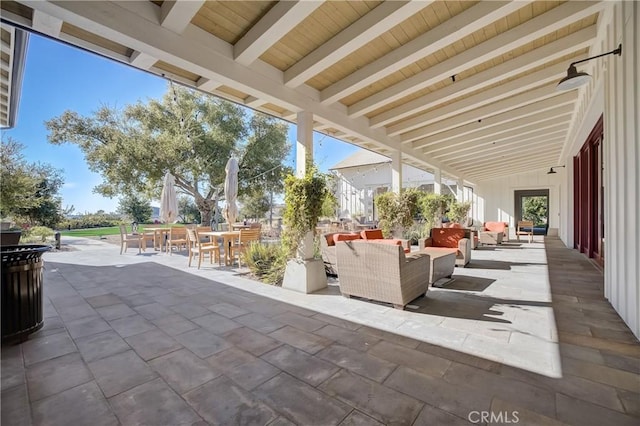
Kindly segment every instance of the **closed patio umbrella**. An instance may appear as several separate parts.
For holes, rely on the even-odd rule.
[[[231,229],[237,218],[238,214],[238,208],[236,203],[238,190],[238,164],[236,159],[232,157],[228,161],[225,168],[226,174],[224,187],[225,203],[223,210],[223,216],[229,225],[229,229]]]
[[[177,197],[175,189],[175,179],[171,173],[167,172],[165,176],[161,195],[160,206],[160,219],[166,223],[173,223],[177,219],[178,211],[178,206]]]

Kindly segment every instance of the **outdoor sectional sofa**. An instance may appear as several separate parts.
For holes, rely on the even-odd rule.
[[[335,247],[337,258],[337,265],[340,272],[340,292],[347,297],[355,296],[392,304],[397,309],[402,309],[410,302],[426,293],[429,285],[430,256],[424,252],[417,252],[406,255],[402,246],[383,243],[368,242],[363,240],[353,240],[337,243]]]

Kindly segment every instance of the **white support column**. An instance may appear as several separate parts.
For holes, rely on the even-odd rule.
[[[313,116],[312,112],[302,111],[297,114],[297,130],[296,153],[296,175],[299,177],[303,177],[306,172],[306,161],[313,161]]]
[[[457,201],[461,202],[465,201],[464,198],[464,181],[462,177],[459,177],[457,181],[456,196]]]
[[[402,152],[399,150],[394,152],[391,156],[392,160],[392,191],[399,194],[402,189]]]
[[[441,175],[441,171],[439,168],[435,168],[434,171],[434,193],[437,194],[441,194],[442,192]]]

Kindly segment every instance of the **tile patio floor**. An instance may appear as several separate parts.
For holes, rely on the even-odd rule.
[[[456,269],[455,280],[444,289],[433,289],[403,312],[369,302],[342,298],[334,285],[321,294],[304,295],[250,281],[236,270],[206,266],[199,270],[186,268],[185,256],[154,253],[118,255],[119,247],[92,240],[74,240],[75,251],[46,254],[45,280],[45,327],[21,345],[2,347],[2,425],[221,424],[291,425],[468,424],[470,412],[491,411],[514,424],[513,412],[517,410],[518,424],[636,425],[640,423],[640,345],[602,295],[602,275],[586,260],[553,237],[530,244],[513,242],[498,248],[489,247],[474,251],[470,268]],[[479,420],[479,413],[473,413],[470,420]]]

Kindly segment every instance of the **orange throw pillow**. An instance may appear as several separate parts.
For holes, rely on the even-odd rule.
[[[361,235],[362,239],[366,240],[383,239],[384,239],[383,233],[381,229],[374,229],[370,230],[363,230],[361,231]]]

